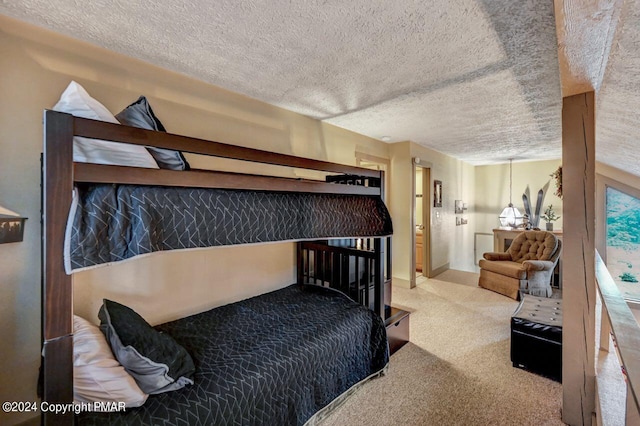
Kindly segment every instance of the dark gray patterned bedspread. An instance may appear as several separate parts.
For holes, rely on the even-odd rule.
[[[150,396],[144,406],[121,413],[84,413],[78,417],[80,424],[148,425],[302,425],[315,413],[358,382],[383,369],[388,361],[388,346],[383,321],[375,313],[355,303],[337,291],[321,287],[292,285],[283,289],[162,325],[157,328],[170,334],[190,352],[196,365],[195,384],[181,390]]]
[[[79,189],[78,204],[66,245],[65,262],[67,272],[86,267],[124,260],[135,256],[163,250],[218,246],[225,245],[338,237],[362,237],[391,235],[392,231],[391,219],[383,201],[375,196],[264,192],[255,191],[156,187],[124,185],[98,185]]]

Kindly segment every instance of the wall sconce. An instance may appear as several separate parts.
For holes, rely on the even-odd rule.
[[[23,241],[24,228],[24,224],[27,218],[13,216],[1,215],[0,213],[0,244],[7,243],[19,242]]]

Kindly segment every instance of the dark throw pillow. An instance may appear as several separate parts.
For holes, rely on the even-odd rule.
[[[120,363],[135,380],[142,391],[149,394],[156,394],[179,389],[188,384],[193,384],[192,377],[196,369],[189,353],[170,336],[154,329],[138,314],[130,308],[104,298],[98,316],[101,322],[100,328],[105,335],[115,356]]]
[[[151,130],[166,132],[165,128],[160,121],[155,115],[145,96],[141,96],[138,100],[127,107],[115,116],[120,123],[126,125]],[[174,170],[189,170],[190,166],[181,152],[173,150],[153,147],[146,147],[158,164],[160,168]]]

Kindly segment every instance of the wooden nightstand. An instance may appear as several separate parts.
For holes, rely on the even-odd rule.
[[[386,306],[385,309],[385,324],[387,331],[387,335],[389,343],[390,355],[392,355],[409,341],[409,319],[410,313],[408,312],[394,307]]]

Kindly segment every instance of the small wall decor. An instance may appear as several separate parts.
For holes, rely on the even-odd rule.
[[[460,226],[462,224],[461,219],[460,217],[456,216],[456,226]]]
[[[468,223],[468,219],[466,217],[462,217],[461,220],[461,225],[467,225]]]
[[[19,242],[23,241],[24,223],[28,218],[10,216],[4,215],[0,215],[0,244],[6,243]]]
[[[562,165],[561,165],[550,175],[553,179],[554,177],[556,188],[555,195],[559,197],[561,199],[563,198],[562,187]]]
[[[442,207],[442,181],[438,180],[434,180],[434,207]]]
[[[533,205],[532,204],[533,199],[532,199],[529,186],[528,184],[522,197],[524,205],[525,212],[525,216],[528,221],[528,226],[525,226],[526,229],[534,228],[538,228],[539,224],[541,207],[542,207],[545,196],[550,183],[551,182],[547,182],[538,192],[536,201],[535,210],[532,210]],[[525,222],[523,225],[527,225]]]
[[[460,214],[464,213],[464,204],[462,200],[455,200],[455,214]]]

